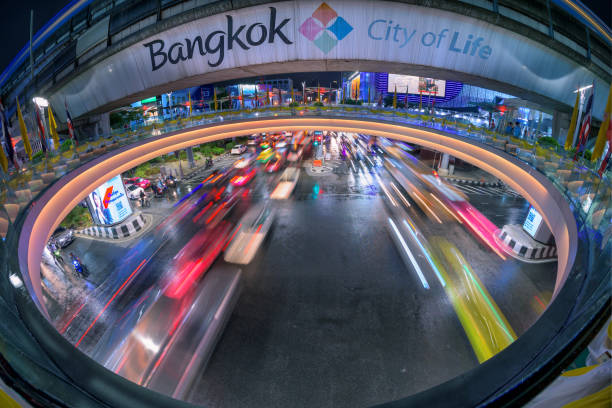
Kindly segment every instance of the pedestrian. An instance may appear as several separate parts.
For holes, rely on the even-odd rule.
[[[140,192],[140,197],[141,207],[144,207],[145,203],[146,193],[145,195],[144,189],[141,189]]]
[[[513,126],[512,122],[508,122],[508,123],[505,130],[505,134],[512,135],[513,133]]]
[[[515,125],[513,132],[513,135],[516,137],[520,137],[521,135],[521,131],[520,122],[516,120]]]

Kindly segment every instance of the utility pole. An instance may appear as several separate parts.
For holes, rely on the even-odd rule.
[[[33,29],[34,13],[33,9],[31,9],[30,18],[30,26],[29,39],[30,37],[29,44],[30,63],[31,77],[31,82],[33,86],[33,58],[32,49]]]

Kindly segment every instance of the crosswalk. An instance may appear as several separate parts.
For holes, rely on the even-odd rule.
[[[523,197],[517,192],[508,187],[484,186],[469,185],[457,183],[453,183],[453,186],[463,192],[469,195],[483,195],[496,197],[505,196],[503,195],[510,196],[517,198]]]

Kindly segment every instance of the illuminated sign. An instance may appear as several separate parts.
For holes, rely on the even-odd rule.
[[[394,92],[396,89],[399,94],[407,93],[412,94],[420,94],[441,97],[445,97],[446,80],[441,80],[414,76],[393,74],[388,74],[388,92]]]
[[[533,206],[531,206],[528,213],[525,221],[523,225],[523,229],[532,237],[535,239],[538,231],[542,222],[542,217]]]
[[[128,199],[120,176],[116,176],[94,190],[87,198],[87,203],[94,223],[100,225],[111,225],[122,221],[132,214],[132,210]]]

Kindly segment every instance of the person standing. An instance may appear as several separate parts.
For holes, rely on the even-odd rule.
[[[513,135],[518,138],[519,137],[521,136],[521,131],[520,122],[516,120],[515,125],[513,132]]]
[[[144,208],[145,204],[145,201],[146,195],[144,191],[145,190],[141,188],[140,193],[140,200],[141,208]]]

